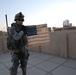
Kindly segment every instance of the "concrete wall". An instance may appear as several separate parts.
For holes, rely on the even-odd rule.
[[[50,43],[49,44],[37,47],[34,47],[30,48],[30,50],[42,52],[52,54],[57,55],[61,57],[67,57],[76,59],[76,45],[75,47],[76,43],[76,30],[63,30],[65,31],[61,31],[51,32],[50,35]]]
[[[71,59],[72,58],[76,59],[76,32],[74,33],[70,33],[68,36],[68,44],[69,42],[68,47],[68,55]]]
[[[28,49],[32,51],[43,52],[56,55],[63,57],[68,57],[76,59],[76,31],[74,30],[68,30],[70,31],[66,30],[64,31],[62,31],[50,32],[50,43],[46,45],[34,47],[28,48]],[[4,35],[0,36],[0,52],[4,52],[8,51],[6,43],[7,43],[7,39],[6,41],[7,37],[6,35],[5,37],[5,33]]]
[[[38,52],[40,52],[40,47],[38,46],[34,47],[29,47],[28,50]]]
[[[44,52],[57,55],[64,57],[67,57],[67,34],[66,34],[62,32],[52,32],[50,33],[50,37],[51,41],[50,39],[50,44],[43,46],[41,46],[41,51]]]
[[[1,53],[4,49],[3,44],[3,39],[2,38],[4,37],[0,36],[0,51]]]
[[[0,35],[0,53],[8,51],[7,46],[7,39],[6,32],[2,32],[1,30]]]

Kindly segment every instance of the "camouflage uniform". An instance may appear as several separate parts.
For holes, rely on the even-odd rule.
[[[12,44],[14,48],[12,51],[12,59],[13,65],[10,69],[10,71],[11,75],[17,75],[17,70],[19,65],[19,61],[20,62],[23,75],[26,75],[26,69],[28,57],[28,51],[26,47],[24,46],[27,44],[27,40],[26,35],[23,30],[23,26],[24,25],[20,26],[15,23],[13,23],[12,22],[11,27],[9,31],[11,33],[8,33],[12,36],[12,40],[15,42],[13,43]],[[15,19],[16,19],[16,18],[15,17]]]

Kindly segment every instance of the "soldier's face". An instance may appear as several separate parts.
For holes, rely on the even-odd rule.
[[[19,25],[23,25],[23,21],[25,21],[23,19],[19,19],[15,22]]]

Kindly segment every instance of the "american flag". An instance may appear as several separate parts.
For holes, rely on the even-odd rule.
[[[50,42],[50,37],[49,32],[47,26],[47,24],[42,24],[40,25],[34,25],[26,26],[26,33],[28,41],[28,45],[26,46],[30,47],[34,46],[38,46],[42,45],[47,44]]]

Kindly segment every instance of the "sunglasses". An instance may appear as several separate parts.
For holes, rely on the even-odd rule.
[[[18,19],[18,21],[24,21],[24,19]]]

